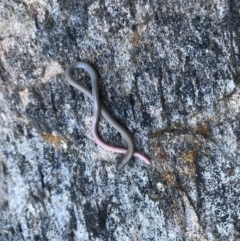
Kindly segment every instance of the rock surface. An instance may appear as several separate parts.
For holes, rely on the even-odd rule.
[[[1,0],[0,7],[0,241],[37,241],[94,240],[98,241],[177,240],[240,240],[240,149],[240,2],[236,0],[175,1],[139,0],[130,1],[118,0]],[[112,115],[132,133],[138,150],[150,157],[153,164],[150,168],[136,158],[119,174],[116,170],[116,164],[122,155],[106,152],[94,143],[91,133],[92,104],[89,99],[66,82],[63,73],[67,65],[77,60],[86,61],[92,64],[99,73],[101,98]],[[119,146],[127,145],[120,135],[103,118],[98,126],[104,141]],[[91,88],[88,76],[81,71],[75,75]]]

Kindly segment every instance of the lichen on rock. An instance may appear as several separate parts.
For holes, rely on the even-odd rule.
[[[169,1],[71,0],[1,0],[0,6],[0,239],[5,241],[56,240],[99,240],[147,240],[225,240],[236,241],[240,239],[240,211],[239,207],[240,159],[240,7],[238,0],[214,1]],[[116,164],[122,155],[105,151],[96,145],[91,134],[92,106],[91,100],[69,85],[64,78],[64,69],[71,63],[78,60],[85,61],[93,65],[100,77],[100,95],[103,102],[112,115],[133,134],[136,149],[147,155],[153,161],[150,168],[135,157],[121,173],[116,171]],[[107,143],[118,146],[126,146],[124,139],[102,118],[99,124],[100,134]],[[79,71],[76,76],[90,88],[91,84],[88,76]]]

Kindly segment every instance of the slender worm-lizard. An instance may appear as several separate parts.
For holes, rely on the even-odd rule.
[[[92,132],[95,142],[99,145],[106,150],[119,153],[124,153],[125,155],[121,161],[117,165],[117,170],[122,170],[127,164],[131,159],[133,155],[143,160],[146,164],[151,165],[151,161],[141,153],[135,151],[133,139],[129,132],[114,119],[108,111],[100,100],[99,93],[99,89],[98,76],[95,70],[92,66],[87,63],[83,62],[77,62],[70,64],[67,68],[65,72],[65,77],[68,83],[85,94],[93,101],[94,107],[94,111],[92,123]],[[100,118],[100,112],[110,125],[111,124],[117,131],[119,131],[126,140],[128,144],[128,149],[116,147],[111,146],[102,141],[99,135],[97,126]],[[89,75],[91,79],[92,88],[92,92],[78,81],[73,78],[74,71],[78,69],[82,69],[86,71]]]

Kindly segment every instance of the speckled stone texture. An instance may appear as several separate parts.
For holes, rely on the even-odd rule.
[[[176,1],[152,0],[98,0],[0,0],[0,241],[144,241],[215,241],[240,241],[240,37],[240,2],[236,0],[180,0]],[[88,98],[68,84],[64,78],[64,70],[67,65],[77,60],[86,61],[95,67],[100,77],[100,91],[102,100],[113,116],[133,134],[137,150],[148,155],[154,164],[149,168],[136,158],[120,173],[116,171],[116,163],[121,159],[121,155],[105,151],[96,145],[91,135],[92,103]],[[126,146],[125,140],[102,118],[99,125],[100,134],[106,142],[118,146]],[[89,78],[82,70],[75,75],[90,88]]]

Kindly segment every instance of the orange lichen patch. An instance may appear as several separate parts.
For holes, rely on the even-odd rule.
[[[184,161],[192,163],[195,161],[195,154],[194,156],[195,152],[196,151],[192,150],[190,151],[185,155],[183,157]]]
[[[167,159],[168,157],[167,153],[165,152],[160,152],[159,154],[159,158],[162,159]]]
[[[170,173],[167,173],[164,177],[163,175],[163,179],[167,182],[168,188],[168,189],[176,183],[176,179],[174,175]]]
[[[66,142],[66,139],[63,137],[59,135],[54,135],[50,133],[43,132],[42,136],[45,141],[49,143],[53,143],[57,148],[60,148],[61,147],[61,143],[64,142]]]
[[[154,147],[156,155],[159,159],[167,159],[168,156],[164,149],[160,146],[159,146],[157,142],[155,142],[155,147]]]
[[[178,122],[174,124],[177,128],[181,128],[182,126],[183,125],[179,122]]]
[[[154,138],[160,137],[164,134],[163,133],[162,131],[156,131],[156,132],[149,134],[149,138],[153,139]]]
[[[136,31],[133,35],[132,42],[133,45],[138,45],[140,40],[140,37],[138,33]]]
[[[192,150],[187,153],[188,154],[183,155],[183,157],[184,163],[182,163],[181,168],[179,171],[184,175],[190,178],[194,177],[196,172],[195,157],[195,150]]]
[[[214,121],[210,118],[205,119],[204,121],[206,124],[211,122]]]
[[[203,136],[203,137],[207,138],[209,135],[209,127],[205,125],[198,124],[197,127],[197,132]]]

